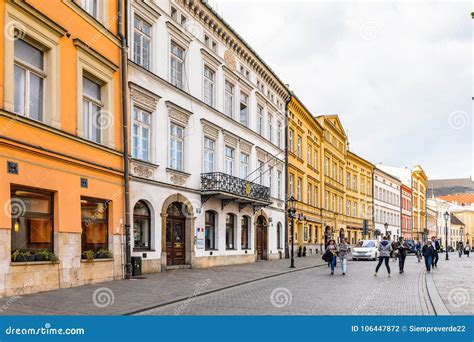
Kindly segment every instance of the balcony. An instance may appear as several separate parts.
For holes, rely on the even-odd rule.
[[[243,179],[234,176],[219,172],[214,172],[210,173],[205,173],[201,174],[201,185],[202,199],[203,203],[212,196],[222,200],[222,204],[223,206],[232,201],[239,202],[241,208],[246,205],[265,206],[271,204],[272,202],[270,198],[270,188],[256,183],[247,181]]]

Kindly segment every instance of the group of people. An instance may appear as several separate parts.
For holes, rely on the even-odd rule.
[[[467,255],[468,258],[471,250],[471,247],[469,243],[469,241],[468,240],[465,246],[464,246],[462,242],[458,242],[457,247],[457,249],[459,257],[463,257],[462,256],[463,253]]]
[[[399,273],[404,274],[405,261],[410,247],[402,236],[396,241],[390,242],[389,236],[384,236],[378,247],[378,255],[379,253],[378,263],[375,270],[374,276],[377,276],[380,266],[384,263],[390,278],[391,274],[390,263],[389,261],[391,256],[399,261]],[[339,245],[332,239],[328,241],[326,252],[322,258],[328,262],[328,265],[331,269],[331,275],[334,275],[334,271],[339,257],[341,261],[342,270],[342,274],[345,275],[347,271],[347,257],[350,250],[350,246],[344,237]],[[441,246],[438,240],[433,236],[430,240],[426,240],[423,245],[419,244],[415,245],[415,251],[419,262],[424,258],[426,270],[429,274],[433,268],[437,268]],[[465,246],[458,245],[459,258],[464,252],[469,257],[471,249],[468,241]]]

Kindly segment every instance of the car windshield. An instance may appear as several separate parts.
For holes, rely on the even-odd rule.
[[[375,242],[373,241],[364,241],[362,245],[362,247],[375,247]]]

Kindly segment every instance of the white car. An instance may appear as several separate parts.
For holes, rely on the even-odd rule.
[[[363,240],[361,245],[356,246],[352,250],[352,260],[369,259],[376,260],[378,257],[379,252],[378,251],[378,243],[380,243],[376,240]]]

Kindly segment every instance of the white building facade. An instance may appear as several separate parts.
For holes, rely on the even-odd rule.
[[[131,164],[132,256],[142,257],[143,269],[145,273],[180,267],[203,267],[250,262],[260,259],[281,258],[284,249],[285,197],[285,102],[288,96],[287,88],[256,54],[206,3],[183,1],[137,1],[130,1],[129,16],[129,52],[128,75],[130,92]]]
[[[395,240],[402,236],[401,225],[401,181],[397,178],[387,173],[376,167],[373,173],[373,184],[374,190],[373,194],[374,204],[374,218],[375,230],[379,232],[382,235],[389,234],[391,239]]]

